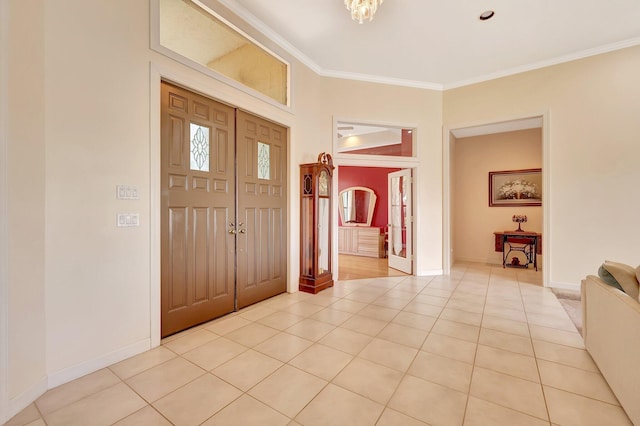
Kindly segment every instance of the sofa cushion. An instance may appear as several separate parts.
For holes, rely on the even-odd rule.
[[[639,283],[636,274],[636,269],[625,264],[608,261],[604,261],[603,268],[613,276],[624,292],[634,299],[638,300],[640,291],[639,288]]]
[[[601,265],[598,270],[598,275],[602,280],[602,281],[611,286],[618,289],[619,290],[624,292],[624,290],[620,285],[613,275],[607,271],[608,270],[604,268],[604,265]]]

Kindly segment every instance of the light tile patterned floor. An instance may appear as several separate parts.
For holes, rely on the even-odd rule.
[[[631,425],[594,363],[584,349],[580,335],[551,291],[540,286],[541,272],[469,264],[456,266],[450,276],[428,277],[392,277],[345,281],[315,296],[306,293],[284,294],[166,339],[157,348],[51,390],[10,421],[7,425],[311,425]]]

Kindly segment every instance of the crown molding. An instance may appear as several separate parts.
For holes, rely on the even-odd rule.
[[[450,83],[438,83],[423,81],[408,80],[396,78],[325,69],[295,47],[245,8],[233,0],[216,0],[298,60],[322,77],[327,77],[390,85],[441,91],[458,88],[538,69],[635,46],[640,44],[640,37],[625,40],[536,62],[529,64]]]
[[[218,0],[218,2],[227,8],[287,52],[312,70],[320,76],[325,77],[344,79],[374,83],[434,90],[441,91],[444,89],[442,84],[372,75],[332,70],[328,70],[320,66],[314,61],[286,40],[245,8],[239,4],[234,0]]]
[[[640,45],[640,37],[637,37],[577,52],[572,53],[525,65],[481,76],[452,83],[447,83],[443,84],[443,90],[453,89],[488,81],[521,73],[556,65],[573,61],[630,47]]]
[[[218,2],[227,8],[265,36],[283,49],[288,53],[318,74],[323,76],[323,69],[307,56],[259,19],[245,8],[233,0],[218,0]]]
[[[379,76],[364,74],[331,70],[323,70],[317,74],[326,77],[330,77],[334,78],[354,80],[373,83],[383,84],[416,88],[440,91],[444,90],[443,84],[411,80]]]

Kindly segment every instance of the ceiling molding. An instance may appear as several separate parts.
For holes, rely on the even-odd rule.
[[[244,20],[254,28],[283,49],[288,53],[319,75],[324,75],[325,70],[272,29],[261,21],[245,8],[233,0],[217,0],[220,3]]]
[[[245,8],[233,0],[218,0],[219,3],[226,7],[245,21],[258,31],[271,40],[291,55],[322,77],[326,77],[344,79],[383,84],[441,91],[444,89],[442,84],[393,78],[371,75],[330,70],[324,69],[259,19]]]
[[[439,91],[443,91],[444,87],[442,84],[408,80],[402,79],[363,74],[346,72],[331,70],[322,70],[319,74],[324,77],[328,77],[353,80],[375,83],[424,89],[427,89]]]
[[[526,118],[482,125],[455,129],[451,129],[451,133],[458,139],[493,134],[538,128],[542,128],[543,123],[541,115],[536,117]]]
[[[443,90],[447,90],[466,86],[521,73],[573,61],[630,47],[640,45],[640,37],[638,37],[598,47],[577,52],[522,66],[509,69],[495,73],[489,74],[475,78],[447,84],[443,84]]]
[[[295,47],[245,8],[233,0],[216,0],[221,4],[226,7],[298,60],[322,77],[326,77],[344,79],[375,83],[440,91],[444,91],[492,80],[588,57],[606,53],[630,47],[640,45],[640,37],[633,38],[553,58],[480,76],[474,78],[448,83],[437,83],[402,79],[325,69]]]

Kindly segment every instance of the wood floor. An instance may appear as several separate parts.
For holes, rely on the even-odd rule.
[[[382,277],[391,276],[408,276],[405,273],[388,267],[388,258],[377,258],[339,254],[339,263],[338,280],[345,280]]]

